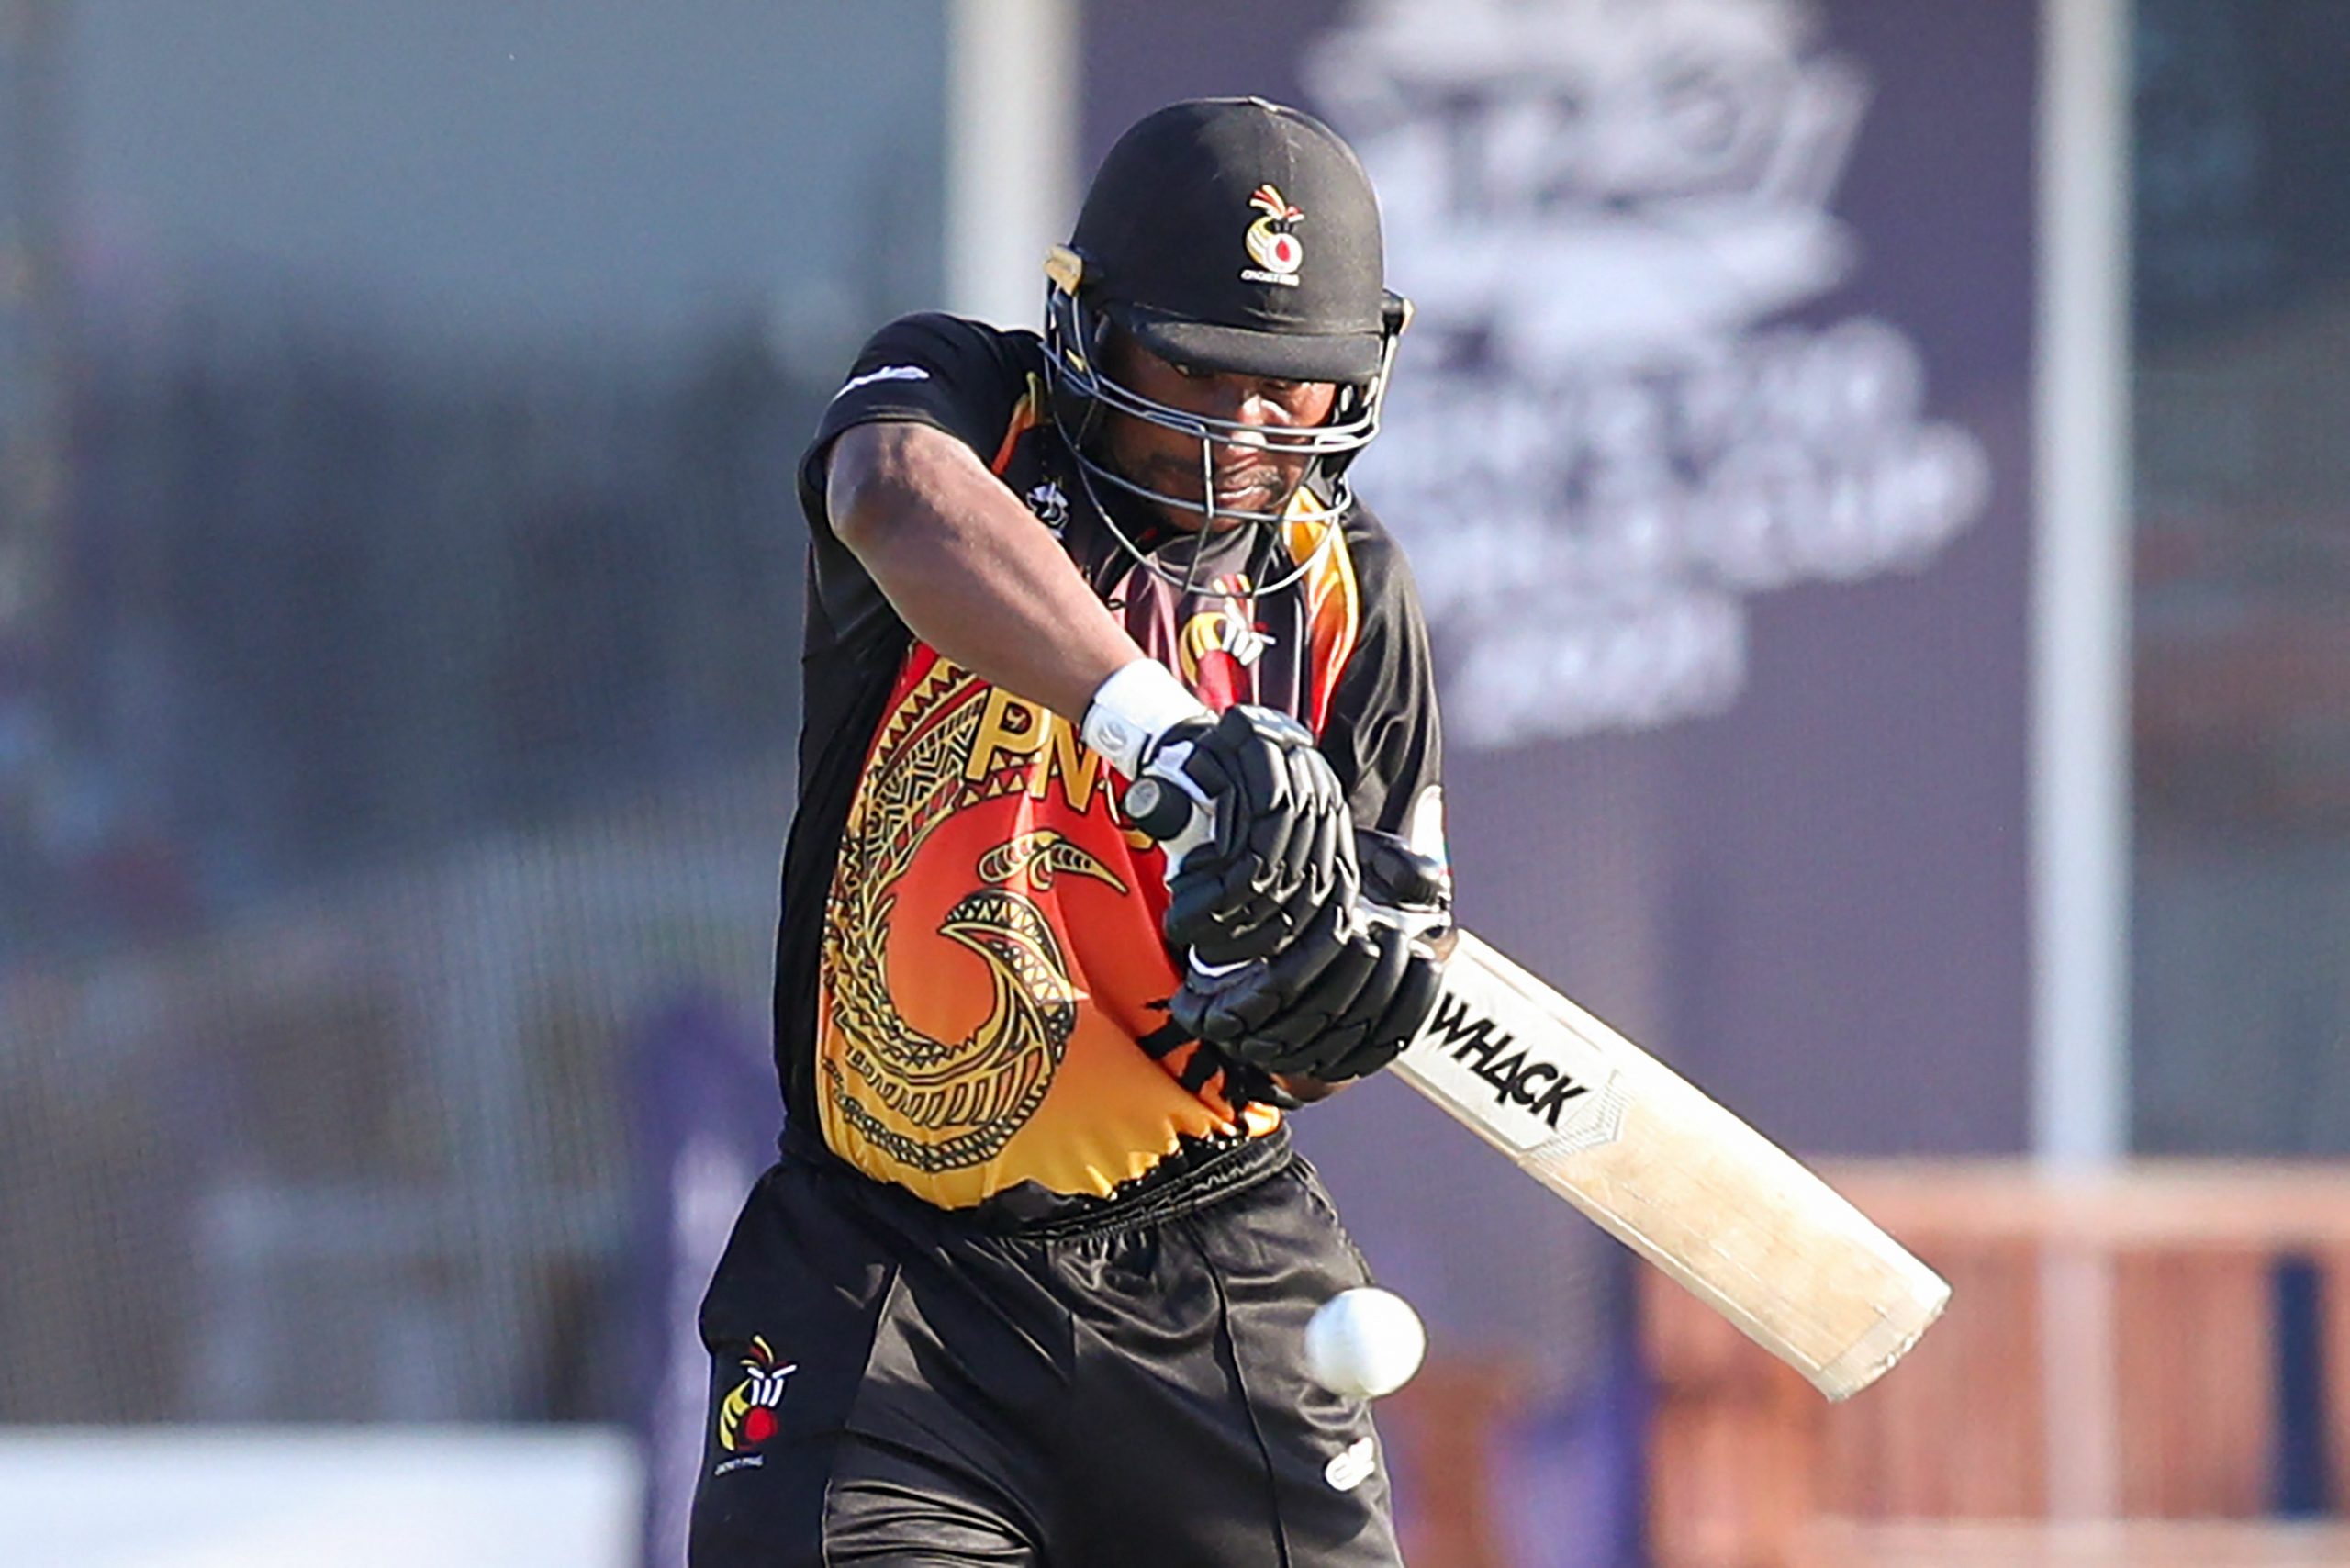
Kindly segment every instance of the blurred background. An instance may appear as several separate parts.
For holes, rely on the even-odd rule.
[[[1043,254],[1114,135],[1168,99],[1250,91],[1310,106],[1355,141],[1382,192],[1392,283],[1421,306],[1361,487],[1413,555],[1443,666],[1455,860],[1465,919],[1840,1181],[1959,1287],[1949,1318],[1885,1384],[1834,1410],[1404,1090],[1376,1081],[1299,1119],[1374,1267],[1429,1319],[1431,1364],[1382,1411],[1417,1568],[1783,1568],[1783,1564],[2350,1564],[2350,4],[2328,0],[0,0],[0,1562],[34,1568],[679,1563],[707,1375],[690,1322],[710,1264],[780,1124],[765,1022],[780,842],[791,801],[802,533],[791,475],[816,413],[871,328],[916,308],[1033,324]]]

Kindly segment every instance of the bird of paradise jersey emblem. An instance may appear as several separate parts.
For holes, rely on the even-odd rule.
[[[1248,254],[1258,264],[1258,269],[1243,269],[1243,279],[1295,286],[1304,256],[1303,241],[1292,228],[1306,217],[1303,210],[1288,203],[1270,183],[1259,185],[1248,204],[1261,214],[1247,229],[1243,241]]]
[[[717,1435],[721,1449],[729,1453],[756,1448],[773,1437],[778,1428],[777,1407],[785,1395],[786,1380],[798,1370],[798,1363],[779,1363],[764,1337],[754,1337],[750,1342],[750,1354],[741,1360],[744,1380],[724,1396],[721,1406]]]
[[[982,884],[956,899],[934,931],[983,960],[988,989],[986,1015],[959,1039],[926,1032],[905,1019],[889,984],[891,924],[906,877],[924,842],[959,812],[1026,789],[1029,776],[1017,767],[967,776],[989,700],[987,685],[942,659],[918,680],[882,726],[849,819],[828,918],[825,971],[837,1049],[823,1058],[829,1111],[890,1159],[931,1174],[980,1164],[1000,1152],[1042,1103],[1076,1026],[1079,992],[1051,924],[1030,894],[1069,874],[1097,879],[1124,893],[1125,885],[1095,857],[1054,830],[1031,830],[983,852],[977,868]]]

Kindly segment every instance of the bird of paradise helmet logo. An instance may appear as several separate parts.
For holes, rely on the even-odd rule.
[[[745,1377],[722,1402],[717,1433],[721,1448],[729,1454],[757,1447],[772,1438],[778,1428],[776,1408],[785,1395],[787,1379],[798,1370],[798,1363],[779,1363],[764,1337],[754,1337],[750,1342],[750,1353],[739,1361]]]
[[[1241,275],[1247,280],[1295,286],[1304,257],[1303,242],[1292,228],[1304,219],[1304,210],[1289,203],[1270,183],[1260,185],[1251,196],[1248,204],[1261,214],[1248,228],[1244,237],[1246,249],[1259,267],[1244,270]]]

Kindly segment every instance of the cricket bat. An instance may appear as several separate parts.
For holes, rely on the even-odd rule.
[[[1951,1294],[1947,1283],[1801,1163],[1656,1058],[1471,934],[1460,932],[1446,965],[1442,991],[1430,1018],[1389,1070],[1799,1372],[1830,1400],[1847,1399],[1891,1369],[1941,1314]],[[1206,835],[1203,810],[1148,776],[1128,788],[1128,816],[1164,843],[1171,864]]]
[[[1471,934],[1462,932],[1446,966],[1442,994],[1427,1025],[1389,1069],[1786,1362],[1831,1400],[1846,1399],[1890,1370],[1940,1315],[1951,1294],[1946,1282],[1797,1160],[1648,1053]]]

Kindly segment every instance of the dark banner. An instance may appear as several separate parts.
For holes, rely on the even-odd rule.
[[[689,1509],[706,1446],[711,1367],[699,1335],[699,1305],[745,1197],[775,1156],[781,1114],[764,1029],[711,995],[689,989],[653,1010],[640,1022],[632,1043],[630,1123],[636,1198],[629,1241],[636,1288],[627,1321],[632,1408],[644,1469],[642,1556],[644,1568],[677,1568],[683,1563]]]
[[[1089,0],[1082,48],[1086,171],[1133,118],[1176,96],[1254,92],[1315,110],[1354,141],[1381,189],[1392,285],[1421,307],[1401,353],[1386,431],[1359,467],[1360,490],[1405,543],[1427,599],[1443,672],[1451,843],[1466,922],[1667,1058],[1756,1125],[1805,1153],[2014,1151],[2027,1141],[2026,728],[2036,6],[2020,0],[1953,7],[1929,0],[1299,0],[1285,6]],[[1299,1118],[1375,1263],[1417,1297],[1436,1326],[1589,1372],[1617,1281],[1590,1229],[1393,1084],[1373,1083]],[[1296,226],[1311,265],[1312,214]]]

